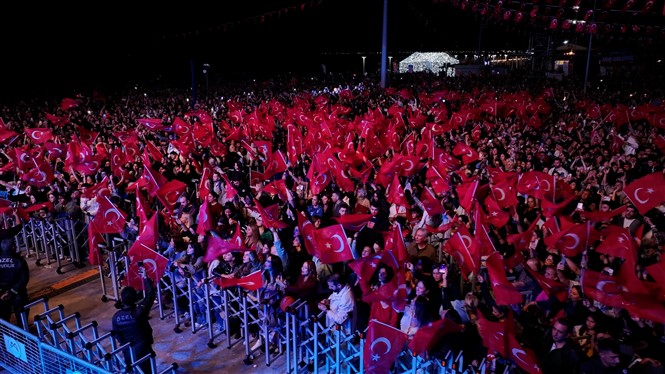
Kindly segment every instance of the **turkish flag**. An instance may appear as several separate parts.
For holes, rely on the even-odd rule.
[[[496,352],[502,356],[511,360],[518,366],[527,372],[535,374],[542,373],[537,359],[534,353],[530,350],[521,346],[515,337],[515,328],[512,314],[511,312],[504,322],[490,322],[479,313],[477,323],[479,335],[481,336],[484,345],[488,350]]]
[[[492,224],[494,227],[499,228],[503,227],[510,219],[510,213],[503,211],[496,201],[490,197],[487,197],[484,202],[488,212],[488,214],[486,218],[486,222]]]
[[[142,177],[138,184],[141,186],[145,186],[147,191],[150,196],[155,196],[155,195],[161,187],[167,183],[167,179],[162,175],[156,172],[149,166],[150,164],[144,161],[144,168]]]
[[[521,233],[509,235],[506,237],[508,243],[513,245],[517,251],[526,251],[529,249],[529,245],[532,237],[532,235],[537,226],[538,220],[534,220],[534,221],[527,230]]]
[[[265,208],[261,206],[258,200],[254,199],[255,206],[261,217],[263,221],[263,225],[267,228],[273,228],[280,229],[288,227],[288,224],[279,220],[279,205],[275,204]]]
[[[16,136],[19,134],[14,131],[4,129],[0,129],[0,143],[4,143]]]
[[[209,215],[209,204],[206,200],[200,204],[199,211],[197,217],[197,224],[196,233],[200,235],[205,235],[208,231],[212,229],[213,225],[212,219]]]
[[[656,207],[665,201],[665,175],[661,172],[655,172],[632,182],[623,189],[626,196],[633,204],[641,214],[643,214]]]
[[[189,135],[192,131],[192,127],[187,123],[185,121],[178,117],[176,117],[171,126],[173,132],[180,137],[183,137]]]
[[[431,351],[432,349],[441,338],[447,334],[461,332],[462,328],[461,326],[449,319],[443,318],[444,319],[437,320],[425,326],[421,326],[417,331],[413,338],[409,343],[408,347],[414,354],[419,355],[423,353]]]
[[[90,224],[95,226],[95,231],[99,233],[119,233],[123,231],[126,223],[126,219],[127,215],[113,204],[107,196],[97,198],[99,209]]]
[[[80,195],[85,198],[101,197],[103,196],[110,197],[110,192],[108,189],[108,176],[105,176],[100,182],[92,187],[89,187],[85,192]]]
[[[337,224],[320,229],[314,231],[314,239],[307,248],[311,255],[316,256],[323,264],[330,264],[338,262],[352,260],[353,254],[347,240],[347,237],[341,224]]]
[[[637,256],[637,248],[632,236],[629,231],[629,230],[617,225],[608,225],[603,232],[604,240],[596,247],[596,252],[601,253],[620,258],[627,259],[629,258],[634,260]]]
[[[63,98],[60,104],[60,108],[64,111],[66,111],[72,108],[78,107],[80,103],[76,100],[69,98]]]
[[[470,182],[462,183],[456,186],[456,190],[459,198],[459,203],[467,212],[471,211],[472,204],[475,199],[479,183],[478,181],[472,181]]]
[[[53,170],[49,162],[43,159],[39,163],[35,162],[35,164],[31,170],[21,176],[21,180],[26,181],[30,184],[36,187],[45,187],[49,185],[54,178]]]
[[[136,213],[139,218],[139,229],[143,228],[147,221],[147,216],[153,214],[141,195],[140,189],[138,185],[135,185],[136,201]]]
[[[358,231],[362,229],[369,221],[373,216],[370,214],[346,214],[340,217],[333,217],[335,221],[343,226],[345,230],[354,231]]]
[[[403,187],[401,185],[397,174],[395,174],[392,181],[386,194],[387,196],[387,201],[394,204],[397,206],[411,207],[407,200],[405,194]]]
[[[539,285],[544,292],[550,297],[555,296],[562,304],[567,299],[568,295],[568,291],[566,286],[561,283],[557,281],[546,278],[543,274],[533,270],[530,266],[523,266],[526,270],[531,276]]]
[[[287,167],[285,159],[281,151],[277,150],[265,161],[264,165],[265,169],[264,172],[264,177],[266,180],[269,179],[276,174],[286,171]]]
[[[574,257],[585,250],[588,246],[598,240],[600,236],[598,231],[592,227],[590,222],[583,224],[576,224],[569,228],[561,231],[553,235],[546,237],[544,241],[547,246],[559,249],[561,253],[569,257]]]
[[[409,257],[407,252],[403,234],[401,226],[399,222],[395,222],[391,229],[389,234],[391,239],[389,248],[388,241],[385,246],[386,250],[392,251],[399,264],[403,264]]]
[[[429,181],[431,187],[434,192],[438,194],[442,194],[450,190],[449,183],[449,178],[447,173],[441,173],[435,166],[430,166],[426,172],[426,180]]]
[[[492,194],[497,203],[499,207],[504,208],[515,206],[519,203],[518,202],[515,189],[513,187],[508,181],[504,181],[496,183],[490,186]]]
[[[616,278],[594,271],[587,269],[582,269],[581,282],[584,295],[589,298],[611,307],[623,308],[622,295],[623,291]]]
[[[550,217],[559,216],[562,212],[568,205],[572,201],[578,197],[575,195],[573,195],[559,203],[553,203],[546,199],[541,200],[541,209],[545,217]]]
[[[139,124],[144,126],[148,129],[154,131],[161,130],[165,129],[162,123],[162,119],[152,118],[141,118],[136,120]]]
[[[168,266],[168,259],[142,243],[137,238],[138,245],[131,247],[127,254],[130,259],[130,264],[127,273],[126,281],[128,285],[133,287],[138,290],[143,290],[144,287],[142,279],[138,272],[139,268],[138,263],[142,261],[146,276],[151,278],[155,284],[158,284],[163,276]]]
[[[186,184],[178,180],[174,180],[168,182],[160,187],[156,192],[156,195],[159,200],[169,211],[173,212],[180,196],[185,192],[187,188]]]
[[[494,297],[498,305],[507,305],[518,304],[522,302],[522,295],[508,280],[505,272],[503,258],[500,252],[494,252],[487,257],[486,264],[493,291]]]
[[[237,251],[251,251],[250,248],[245,247],[244,242],[242,236],[238,236],[236,231],[236,234],[229,240],[225,240],[213,235],[208,237],[208,241],[206,253],[204,260],[206,262],[210,262],[217,258],[226,253]],[[238,225],[237,232],[239,229]]]
[[[226,278],[222,277],[213,279],[215,283],[222,288],[228,288],[238,286],[250,291],[255,291],[263,287],[263,279],[261,270],[258,270],[244,277],[238,278]]]
[[[24,131],[27,136],[36,144],[42,144],[53,139],[52,133],[50,129],[42,128],[25,128]]]
[[[88,260],[91,266],[99,266],[102,262],[102,255],[98,244],[105,244],[104,236],[100,233],[96,232],[93,225],[88,225],[88,241],[89,247]]]
[[[50,121],[53,125],[57,127],[61,127],[69,123],[70,123],[69,117],[61,116],[63,117],[56,116],[52,114],[48,113],[44,114],[49,122]]]
[[[444,250],[455,258],[458,264],[463,271],[463,275],[466,279],[469,273],[477,274],[480,266],[480,247],[478,242],[473,240],[468,231],[463,231],[460,226],[457,232],[448,240],[444,246]]]
[[[388,373],[402,350],[408,338],[406,334],[395,328],[372,319],[368,326],[363,350],[364,358],[364,367],[367,373]]]
[[[614,217],[622,213],[628,208],[625,204],[619,208],[607,212],[593,211],[594,212],[580,211],[579,213],[582,217],[589,221],[594,222],[608,222]]]
[[[146,141],[145,146],[146,149],[152,159],[160,163],[163,163],[164,159],[163,155],[159,149],[154,143],[150,141]]]
[[[282,200],[286,201],[288,197],[287,188],[285,180],[281,179],[277,179],[272,181],[263,187],[262,192],[278,195]]]
[[[430,189],[425,187],[422,192],[420,196],[420,201],[428,215],[431,216],[444,213],[443,207],[441,203],[438,199],[432,192]]]
[[[97,138],[99,134],[100,133],[96,131],[92,131],[82,126],[77,126],[77,129],[79,134],[79,138],[81,142],[87,145],[91,145],[94,143]]]
[[[453,155],[458,156],[462,156],[462,163],[466,165],[472,162],[479,160],[479,155],[475,149],[466,144],[462,142],[458,142],[452,151]]]

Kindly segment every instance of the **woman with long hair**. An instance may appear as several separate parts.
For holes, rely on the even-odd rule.
[[[370,320],[375,319],[396,328],[398,320],[398,314],[392,306],[392,302],[390,301],[396,288],[392,280],[394,276],[394,272],[391,267],[382,262],[378,264],[374,273],[368,282],[361,279],[359,284],[363,293],[362,300],[366,303],[370,305]]]

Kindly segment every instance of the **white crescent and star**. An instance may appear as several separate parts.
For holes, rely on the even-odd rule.
[[[30,136],[36,141],[40,140],[43,136],[44,132],[39,130],[35,130],[35,132],[34,130]],[[39,134],[39,136],[36,135]]]
[[[573,239],[573,244],[572,246],[570,245],[565,246],[564,248],[569,249],[576,249],[578,246],[580,242],[580,239],[578,235],[577,234],[569,233],[564,235],[563,235],[562,239],[563,238],[569,237]]]
[[[645,188],[638,188],[634,190],[633,196],[637,202],[641,204],[645,204],[649,201],[650,197],[646,199],[641,199],[639,196],[639,191],[643,190]],[[651,194],[653,190],[651,189],[647,189],[647,191],[650,195]]]
[[[109,226],[113,225],[113,223],[120,220],[121,216],[121,214],[114,208],[110,208],[105,211],[103,216],[106,220],[109,215],[109,213],[111,213],[115,215],[115,219],[113,220],[108,220],[107,223]]]
[[[391,351],[392,347],[390,342],[387,338],[383,337],[382,337],[375,339],[370,346],[370,350],[372,354],[372,359],[373,361],[377,361],[381,358],[380,357],[386,354]],[[374,350],[375,346],[380,343],[384,343],[386,347],[384,352],[380,354],[379,354]]]
[[[501,201],[505,200],[506,194],[505,196],[505,192],[502,188],[496,187],[495,188],[495,193],[498,192],[500,192],[501,196],[500,198],[497,198],[497,201]]]
[[[336,234],[332,236],[332,238],[337,240],[338,242],[338,246],[336,250],[333,251],[340,254],[344,249],[345,240],[338,234]]]

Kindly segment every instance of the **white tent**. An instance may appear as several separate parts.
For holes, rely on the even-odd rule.
[[[410,71],[417,72],[427,70],[437,74],[446,63],[450,65],[459,63],[459,61],[448,54],[444,52],[428,52],[424,53],[416,52],[405,59],[399,62],[399,69],[400,73],[405,73]]]

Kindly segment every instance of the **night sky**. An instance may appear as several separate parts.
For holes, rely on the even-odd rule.
[[[196,2],[183,2],[174,7],[158,4],[89,3],[83,6],[50,2],[46,5],[18,4],[4,11],[0,26],[0,43],[3,47],[0,81],[3,97],[26,94],[37,95],[93,87],[103,88],[135,80],[185,81],[189,79],[191,61],[199,73],[203,63],[210,63],[211,78],[222,79],[247,74],[259,78],[285,72],[320,72],[322,63],[326,64],[329,72],[361,71],[361,55],[367,55],[367,71],[377,70],[381,48],[382,0],[281,0]],[[480,17],[472,12],[459,9],[444,1],[420,0],[389,0],[388,54],[398,61],[415,51],[477,50],[479,43]],[[486,22],[480,45],[485,50],[512,49],[527,50],[529,33],[524,28],[498,22]]]

